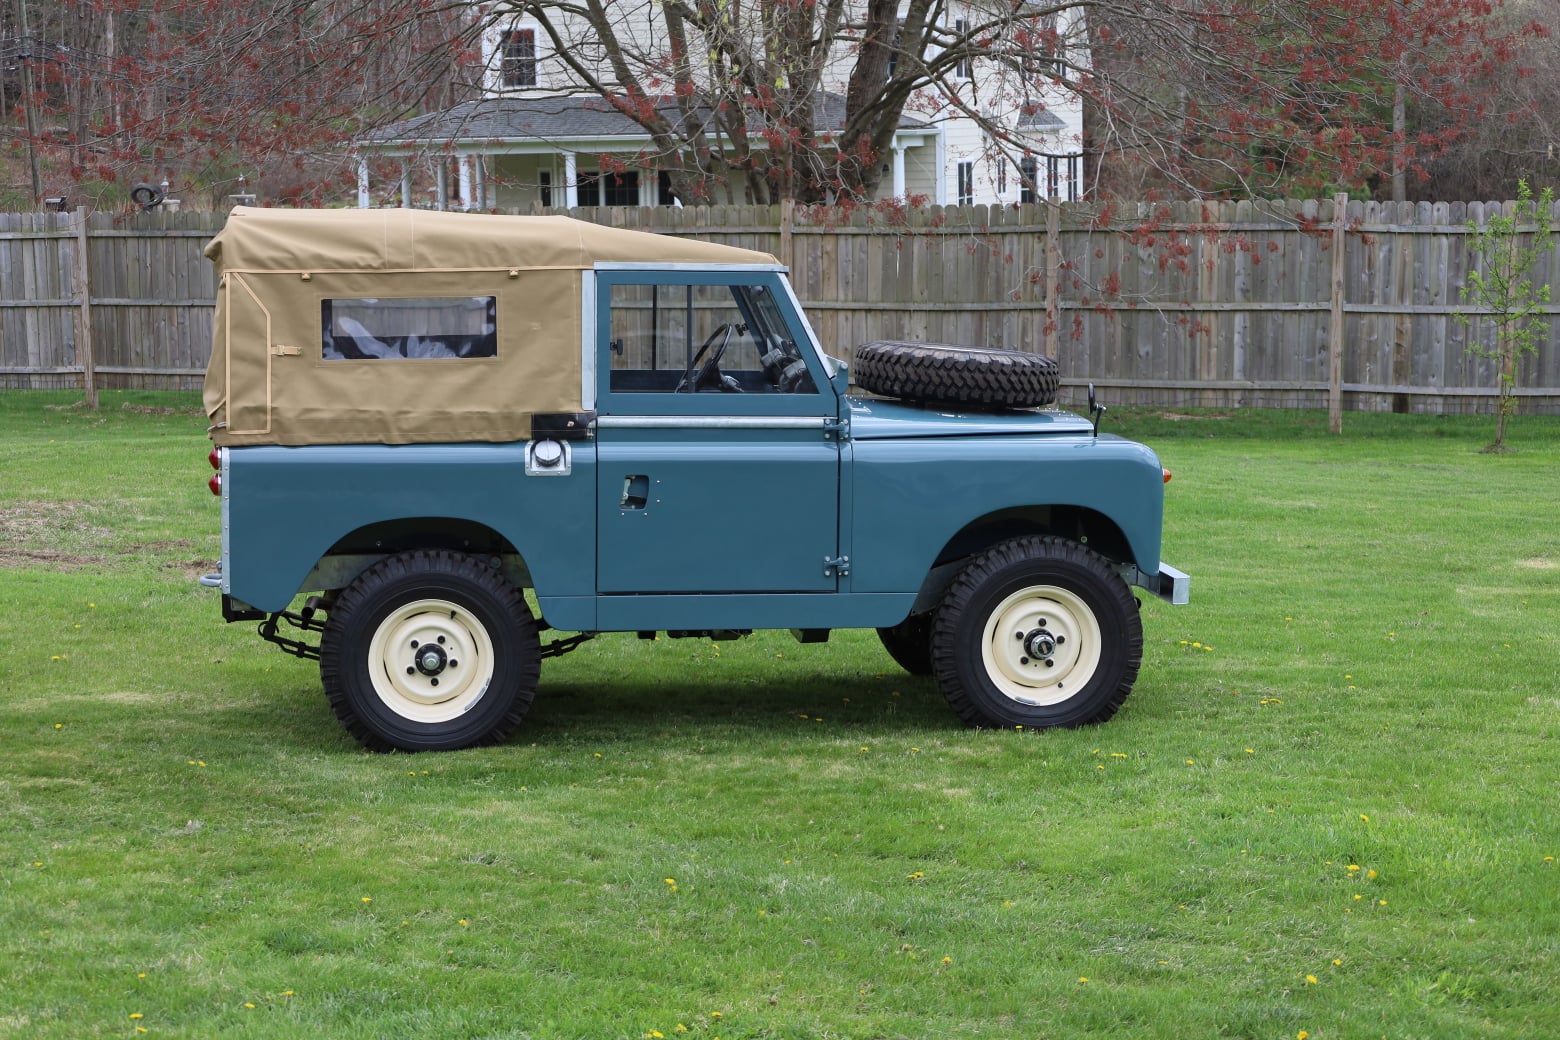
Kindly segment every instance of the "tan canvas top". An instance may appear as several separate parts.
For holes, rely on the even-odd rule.
[[[286,210],[239,207],[205,250],[220,272],[212,352],[203,392],[213,438],[218,445],[510,441],[528,438],[533,415],[582,410],[582,272],[600,262],[775,264],[770,254],[555,217],[519,217],[404,210]]]
[[[240,207],[233,209],[225,227],[204,251],[221,271],[294,271],[589,267],[598,262],[681,262],[731,264],[775,264],[775,257],[765,253],[634,230],[614,228],[558,216],[508,216],[402,209],[293,210]]]

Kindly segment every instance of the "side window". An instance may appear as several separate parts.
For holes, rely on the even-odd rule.
[[[497,357],[496,296],[453,298],[392,298],[325,299],[322,303],[322,357],[326,360],[421,359],[459,358],[470,359]]]
[[[815,394],[817,390],[770,288],[761,285],[613,284],[610,297],[610,388],[611,393],[682,394],[699,393],[758,394]]]

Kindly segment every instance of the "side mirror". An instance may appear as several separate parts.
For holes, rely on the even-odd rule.
[[[1093,425],[1093,435],[1097,438],[1101,419],[1107,410],[1106,406],[1098,402],[1094,386],[1091,381],[1088,385],[1088,409]]]

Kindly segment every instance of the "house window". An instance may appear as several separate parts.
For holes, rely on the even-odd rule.
[[[957,163],[957,204],[961,206],[968,206],[973,204],[973,177],[974,164],[971,160]]]
[[[1046,198],[1057,198],[1061,194],[1059,188],[1060,161],[1058,157],[1047,157]]]
[[[1020,203],[1034,203],[1038,201],[1037,196],[1038,164],[1037,159],[1031,155],[1020,160]]]
[[[677,200],[672,188],[671,176],[668,171],[663,170],[658,172],[657,181],[657,205],[664,206],[677,206]]]
[[[1069,201],[1077,201],[1080,195],[1081,179],[1081,155],[1072,155],[1067,158],[1067,197]]]
[[[502,42],[501,75],[502,86],[506,88],[533,87],[537,85],[536,35],[535,29],[519,29],[506,32]]]
[[[1005,194],[1007,190],[1007,167],[1008,163],[1006,157],[999,157],[996,161],[996,190],[999,196]]]
[[[965,80],[972,78],[972,64],[968,55],[969,41],[965,38],[968,31],[968,22],[964,19],[955,19],[955,32],[959,39],[957,45],[961,50],[965,52],[965,56],[959,58],[955,67],[955,78]]]
[[[580,173],[577,184],[578,194],[578,205],[582,207],[636,207],[640,204],[638,171],[629,171],[614,174],[594,171]]]
[[[538,183],[540,203],[543,207],[551,207],[553,203],[552,182],[552,170],[540,170],[538,174]]]
[[[1047,18],[1034,38],[1034,44],[1024,63],[1026,73],[1035,78],[1044,79],[1065,79],[1067,72],[1065,45],[1059,34],[1055,15]]]

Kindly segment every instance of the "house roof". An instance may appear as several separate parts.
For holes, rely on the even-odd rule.
[[[462,103],[444,111],[417,116],[370,131],[358,140],[360,145],[371,148],[439,142],[491,143],[554,142],[587,139],[618,138],[644,139],[645,129],[599,96],[569,96],[485,98]],[[819,129],[841,130],[845,120],[845,97],[831,92],[820,92],[815,112]],[[682,117],[673,99],[658,99],[656,107],[674,121]],[[902,115],[897,126],[904,130],[930,129],[927,123]]]
[[[1032,111],[1021,112],[1017,121],[1017,127],[1022,130],[1035,130],[1050,131],[1066,129],[1067,124],[1052,112],[1044,108],[1038,108]]]

